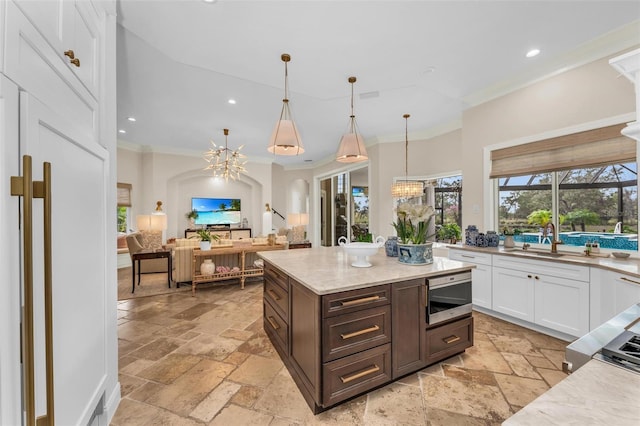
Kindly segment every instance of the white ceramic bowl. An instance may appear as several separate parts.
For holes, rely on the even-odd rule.
[[[614,257],[619,258],[627,258],[631,255],[629,253],[623,252],[613,252],[611,253]]]
[[[381,236],[377,237],[373,243],[361,242],[355,242],[347,243],[345,236],[339,238],[338,243],[348,255],[356,256],[356,261],[350,265],[357,267],[368,267],[373,266],[367,260],[366,256],[371,256],[376,254],[379,248],[383,246],[385,242],[385,238]]]

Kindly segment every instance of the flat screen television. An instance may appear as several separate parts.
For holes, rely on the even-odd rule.
[[[211,198],[193,197],[191,201],[191,209],[198,211],[198,217],[195,221],[195,225],[211,225],[234,224],[240,223],[242,219],[241,214],[241,200],[229,198]]]

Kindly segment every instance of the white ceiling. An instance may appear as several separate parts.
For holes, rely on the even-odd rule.
[[[119,136],[120,140],[161,151],[206,152],[211,139],[224,144],[223,128],[230,128],[229,148],[245,145],[244,151],[254,162],[263,159],[289,166],[306,164],[316,165],[333,157],[350,116],[350,86],[346,78],[356,76],[354,103],[358,126],[368,145],[378,142],[404,139],[404,113],[410,113],[409,138],[424,137],[459,126],[462,110],[549,74],[640,44],[640,1],[317,1],[265,1],[219,0],[213,4],[197,0],[151,1],[118,0],[118,127],[127,131]],[[289,103],[307,151],[300,157],[275,157],[265,151],[273,127],[280,114],[284,92],[284,65],[279,56],[289,52]],[[524,56],[530,48],[540,48],[541,54],[529,60]],[[234,106],[227,102],[230,97],[238,101]],[[130,116],[137,118],[135,123],[126,120]]]

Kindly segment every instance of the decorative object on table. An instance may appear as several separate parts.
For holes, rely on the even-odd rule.
[[[269,142],[268,152],[278,155],[298,155],[304,153],[304,148],[298,131],[293,119],[290,109],[288,95],[288,69],[287,65],[291,58],[289,54],[283,53],[281,59],[285,65],[284,98],[280,117],[275,126]]]
[[[215,273],[215,263],[213,263],[212,259],[204,259],[203,263],[200,266],[200,274],[203,275],[211,275]]]
[[[410,181],[408,178],[408,122],[409,114],[404,114],[405,122],[405,179],[394,182],[391,189],[392,197],[397,198],[409,198],[421,196],[423,193],[423,183],[419,181]]]
[[[248,221],[246,217],[245,216],[242,220],[242,224],[241,222],[242,228],[248,228]]]
[[[225,139],[225,143],[224,147],[218,147],[212,139],[210,142],[213,147],[208,150],[204,155],[204,159],[209,163],[205,170],[212,170],[213,177],[223,177],[227,182],[230,176],[234,180],[239,179],[241,173],[247,173],[245,168],[246,160],[242,161],[246,156],[240,152],[244,145],[235,150],[228,149],[228,140],[229,129],[223,129]]]
[[[396,236],[389,236],[386,241],[385,244],[385,251],[387,256],[392,257],[397,257],[398,255],[398,237]]]
[[[351,85],[351,113],[347,131],[342,137],[340,142],[338,151],[336,155],[336,161],[346,163],[351,163],[364,161],[368,160],[368,157],[363,138],[358,132],[357,126],[354,113],[354,104],[353,100],[354,96],[353,86],[357,79],[353,76],[348,78],[348,81]]]
[[[479,232],[476,226],[474,225],[468,225],[468,226],[465,231],[465,245],[470,246],[476,246],[476,240]]]
[[[630,253],[622,252],[612,252],[611,254],[616,258],[628,258],[630,255]]]
[[[214,240],[216,241],[219,240],[219,236],[215,234],[211,234],[207,229],[200,229],[195,233],[197,233],[197,237],[199,237],[201,241],[200,242],[200,249],[203,250],[210,250],[211,248],[211,241]]]
[[[413,265],[429,264],[433,262],[432,243],[426,240],[433,235],[428,235],[429,224],[434,216],[435,212],[434,208],[429,205],[416,205],[406,202],[398,205],[396,211],[398,219],[393,225],[399,238],[398,245],[398,258],[399,262]]]
[[[262,236],[266,237],[267,236],[272,232],[272,212],[269,204],[267,202],[265,205],[265,212],[263,213],[262,228]]]
[[[487,247],[487,242],[484,233],[479,232],[477,237],[476,240],[476,246],[479,247]]]
[[[505,236],[503,244],[504,248],[514,248],[515,244],[514,235],[518,234],[521,232],[517,229],[513,229],[513,230],[507,227],[506,227],[504,228],[503,229],[503,235]]]
[[[487,231],[485,238],[486,238],[488,248],[489,247],[498,247],[500,239],[496,231]]]
[[[343,247],[343,249],[346,254],[356,256],[356,261],[350,265],[357,267],[369,267],[373,265],[367,260],[367,256],[371,256],[377,253],[378,249],[385,244],[385,240],[383,236],[378,236],[373,243],[356,242],[348,243],[346,237],[342,236],[338,239],[338,244]]]

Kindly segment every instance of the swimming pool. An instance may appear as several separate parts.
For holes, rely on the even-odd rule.
[[[574,232],[559,232],[559,238],[565,245],[578,246],[583,246],[588,242],[596,242],[604,249],[627,250],[638,251],[638,234],[620,234],[606,233],[584,232],[576,231]],[[550,244],[550,237],[544,238],[540,233],[524,233],[513,237],[515,241],[521,243],[535,243]]]

